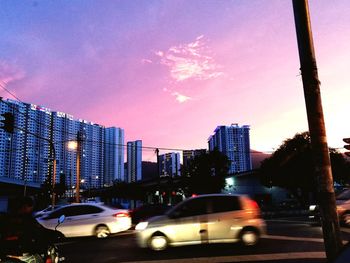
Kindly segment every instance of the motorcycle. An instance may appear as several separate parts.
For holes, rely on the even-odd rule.
[[[57,246],[53,241],[52,243],[48,244],[47,249],[40,253],[35,254],[31,254],[25,253],[20,256],[16,255],[5,255],[0,258],[0,263],[17,263],[21,262],[34,263],[57,263],[65,261],[64,257],[60,255],[59,250]],[[62,215],[59,219],[54,231],[55,231],[56,241],[60,240],[63,236],[58,230],[57,232],[57,227],[62,223],[63,223],[65,219],[65,215]],[[9,241],[14,241],[19,239],[19,237],[17,236],[12,236],[5,238]]]

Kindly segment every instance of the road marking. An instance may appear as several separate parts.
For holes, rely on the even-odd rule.
[[[291,223],[299,225],[310,225],[314,222],[308,221],[302,221],[286,219],[268,219],[264,221],[269,222],[286,223]]]
[[[311,225],[315,223],[316,222],[308,221],[301,221],[285,219],[267,219],[264,221],[269,222],[286,223],[292,223],[298,225]],[[341,232],[350,233],[350,228],[346,227],[340,227]],[[320,224],[319,228],[322,229],[321,225]]]
[[[189,263],[193,262],[204,263],[208,262],[212,263],[217,262],[248,262],[252,261],[255,262],[259,262],[275,260],[279,260],[302,259],[322,259],[326,260],[325,252],[315,252],[309,251],[307,252],[292,252],[282,253],[264,254],[248,255],[226,256],[215,257],[205,258],[185,258],[177,259],[161,260],[157,260],[157,263],[179,263],[177,262],[185,263]],[[133,261],[131,262],[143,263],[147,263],[154,262],[152,259],[148,261]],[[126,261],[121,263],[128,263]]]
[[[56,243],[58,245],[65,245],[79,242],[83,239],[87,240],[92,238],[94,237],[91,236],[87,237],[78,237],[68,238],[64,241]],[[129,235],[133,235],[135,232],[135,230],[129,230],[125,231],[116,233],[110,235],[110,237],[124,236]]]
[[[263,235],[260,237],[267,239],[277,239],[281,240],[298,241],[316,242],[324,243],[324,239],[322,238],[318,238],[300,237],[285,236],[271,235]],[[346,240],[342,240],[342,242],[344,245],[348,243],[350,241]]]
[[[323,238],[317,238],[299,237],[288,236],[270,235],[263,235],[262,238],[271,239],[286,240],[299,241],[316,242],[324,242]]]

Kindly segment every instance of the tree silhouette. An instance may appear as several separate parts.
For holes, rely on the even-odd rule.
[[[317,181],[315,177],[312,155],[311,142],[309,132],[297,133],[293,138],[285,140],[281,146],[268,158],[261,163],[260,173],[262,182],[265,186],[279,186],[295,192],[299,189],[304,193],[316,191]],[[346,161],[342,154],[338,152],[334,149],[330,149],[330,156],[334,181],[341,183],[348,183],[349,181],[350,169],[349,162]]]
[[[228,173],[229,161],[227,156],[216,150],[195,157],[190,163],[186,171],[186,175],[189,176],[188,181],[188,190],[190,194],[196,194],[215,193],[220,192],[223,188],[225,184],[225,177]]]

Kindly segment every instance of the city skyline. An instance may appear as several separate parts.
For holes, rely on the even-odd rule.
[[[124,2],[94,1],[58,2],[38,1],[4,1],[0,2],[1,12],[0,29],[3,33],[0,48],[0,80],[2,85],[22,101],[44,106],[56,111],[62,111],[104,126],[122,127],[125,131],[125,141],[142,140],[144,146],[175,149],[196,149],[207,148],[207,139],[216,126],[234,123],[245,123],[251,126],[251,149],[272,152],[286,139],[308,129],[300,72],[292,5],[291,1],[175,1],[171,2],[155,1]],[[346,123],[346,102],[350,92],[346,85],[349,81],[350,55],[347,46],[350,36],[350,3],[346,1],[329,2],[325,1],[310,1],[311,22],[313,31],[329,147],[339,148],[343,146],[342,138],[350,136],[350,124]],[[0,97],[14,98],[0,88]]]

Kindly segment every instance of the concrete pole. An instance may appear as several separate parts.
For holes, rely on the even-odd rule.
[[[331,261],[335,258],[342,246],[339,224],[336,208],[335,197],[329,152],[326,135],[321,98],[318,75],[313,42],[308,4],[307,0],[293,0],[293,5],[301,69],[305,100],[314,162],[318,196],[322,222],[324,241],[327,259]]]
[[[54,157],[53,162],[53,175],[52,190],[52,210],[53,210],[55,205],[56,199],[55,187],[56,177],[56,157]]]
[[[79,131],[78,130],[77,139],[77,146],[76,155],[77,153],[76,162],[76,202],[79,203],[80,201],[80,158],[81,140],[81,135]]]
[[[52,149],[53,159],[53,169],[52,186],[52,210],[53,210],[55,205],[56,199],[55,189],[56,175],[56,156],[55,149],[54,145],[52,141],[49,141]]]

